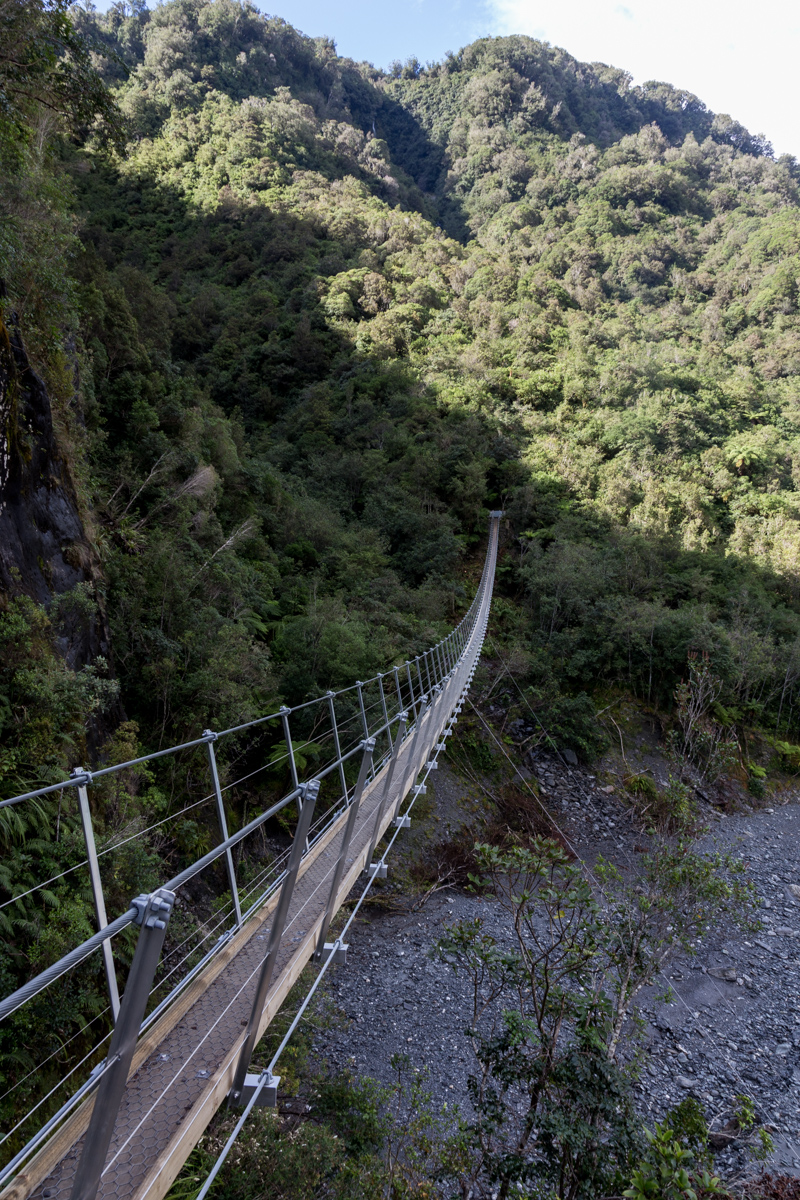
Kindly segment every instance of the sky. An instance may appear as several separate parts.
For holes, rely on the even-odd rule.
[[[310,36],[332,36],[340,54],[386,68],[392,60],[415,56],[422,62],[438,60],[480,36],[524,33],[560,46],[582,61],[602,61],[629,71],[635,82],[657,79],[694,92],[715,112],[727,112],[754,133],[765,133],[777,152],[800,156],[800,112],[798,106],[798,63],[800,59],[800,5],[785,0],[601,0],[415,0],[257,0],[263,10],[282,17]]]

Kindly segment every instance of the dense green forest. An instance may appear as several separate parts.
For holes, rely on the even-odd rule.
[[[19,338],[50,392],[55,434],[85,534],[60,552],[81,567],[80,581],[51,599],[29,594],[12,570],[0,610],[0,779],[6,794],[53,780],[81,761],[157,747],[353,681],[423,649],[465,608],[480,564],[489,507],[508,513],[494,633],[516,649],[522,680],[542,717],[586,754],[594,746],[589,694],[616,687],[667,708],[692,652],[707,652],[721,681],[724,717],[796,741],[800,692],[800,317],[800,217],[797,164],[693,96],[662,82],[633,87],[627,74],[523,37],[483,39],[438,64],[405,63],[384,74],[236,0],[172,0],[151,12],[140,2],[70,9],[62,0],[10,1],[0,9],[1,298],[5,346]],[[8,455],[26,458],[11,405],[5,418]]]
[[[692,654],[704,654],[720,682],[716,719],[795,744],[800,732],[800,166],[726,115],[711,113],[697,97],[661,81],[635,87],[624,70],[585,62],[527,37],[484,38],[438,64],[398,63],[386,72],[338,56],[332,41],[307,37],[242,0],[170,0],[154,9],[120,0],[104,14],[60,0],[0,0],[0,521],[9,471],[39,461],[21,414],[32,385],[27,359],[47,389],[54,433],[44,487],[68,497],[82,531],[61,537],[59,572],[39,554],[34,565],[47,595],[0,557],[0,787],[4,796],[62,779],[71,767],[128,758],[354,682],[426,648],[465,611],[480,573],[489,509],[506,511],[491,638],[513,654],[519,682],[546,729],[587,758],[602,742],[592,706],[621,692],[668,711]],[[4,994],[92,929],[88,884],[58,878],[83,858],[77,815],[56,799],[0,812],[1,987]],[[58,1033],[102,1017],[102,980],[82,966],[49,1011],[43,1003],[0,1044],[3,1079],[23,1081],[44,1041],[58,1073]],[[178,809],[188,785],[156,770],[135,770],[92,791],[100,842]],[[209,829],[185,820],[175,845],[142,840],[107,878],[109,909],[121,912],[165,860],[208,848]],[[28,895],[45,870],[53,886]]]
[[[728,117],[711,114],[696,97],[661,83],[632,88],[628,75],[522,37],[485,39],[426,69],[413,61],[384,74],[239,3],[180,0],[150,12],[140,4],[73,11],[74,35],[90,48],[85,70],[109,87],[119,112],[53,114],[43,103],[7,115],[0,274],[32,358],[49,384],[95,556],[94,600],[104,606],[122,705],[149,745],[255,713],[279,696],[290,702],[372,671],[423,645],[461,606],[491,505],[506,507],[512,533],[502,572],[515,636],[528,654],[530,682],[552,698],[609,682],[667,704],[691,648],[710,651],[735,715],[794,732],[800,675],[798,585],[798,168]],[[52,776],[82,754],[81,703],[88,679],[66,678],[45,649],[58,646],[59,620],[11,599],[3,613],[5,789]],[[71,740],[55,729],[58,705],[71,716]]]
[[[79,600],[103,604],[122,705],[149,745],[352,680],[420,647],[458,611],[490,506],[503,504],[512,530],[502,574],[515,635],[529,656],[529,681],[551,696],[609,682],[667,704],[691,648],[710,651],[734,713],[793,733],[800,671],[798,568],[798,167],[733,121],[666,83],[632,87],[627,75],[523,37],[485,39],[426,69],[413,61],[384,74],[241,3],[180,0],[150,12],[141,4],[60,12],[88,53],[83,109],[57,118],[43,102],[7,114],[0,274],[32,358],[49,384],[96,560],[95,582]],[[83,678],[65,678],[45,650],[64,636],[57,619],[12,599],[3,612],[6,789],[49,777],[81,755]],[[55,731],[56,706],[71,714],[72,740]],[[119,110],[103,112],[103,81]]]

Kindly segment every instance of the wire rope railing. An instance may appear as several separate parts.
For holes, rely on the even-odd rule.
[[[71,789],[77,800],[86,857],[62,873],[3,902],[11,905],[73,872],[88,867],[97,931],[0,1000],[0,1022],[6,1019],[99,951],[114,1025],[13,1127],[18,1130],[110,1039],[108,1056],[0,1171],[0,1186],[9,1180],[88,1094],[100,1086],[86,1142],[93,1152],[82,1157],[72,1194],[73,1200],[90,1200],[125,1146],[104,1167],[103,1163],[137,1041],[231,944],[265,905],[273,904],[268,949],[242,988],[259,975],[256,997],[236,1077],[241,1090],[262,1009],[279,948],[306,933],[288,936],[303,914],[323,908],[316,954],[323,972],[340,948],[341,937],[331,944],[325,940],[347,865],[347,853],[364,793],[376,787],[383,797],[367,818],[374,824],[366,857],[369,888],[385,871],[385,856],[372,863],[379,837],[389,817],[402,829],[409,818],[398,810],[410,790],[413,804],[424,784],[414,784],[421,770],[427,773],[441,748],[438,738],[468,688],[482,644],[491,601],[500,514],[493,512],[486,560],[478,590],[465,616],[448,635],[425,652],[369,679],[220,731],[205,730],[200,737],[117,764],[73,771],[69,779],[0,801],[0,809]],[[89,794],[106,778],[159,760],[203,752],[212,789],[175,812],[108,845],[97,845]],[[127,910],[109,921],[99,861],[208,803],[215,804],[219,843],[180,869],[161,887],[135,898]],[[162,950],[177,892],[211,867],[222,867],[228,887],[212,918]],[[288,773],[289,790],[230,834],[224,795],[265,771]],[[288,809],[296,826],[290,846],[245,877],[235,859],[247,840]],[[218,750],[230,738],[235,752],[245,734],[259,735],[271,726],[273,733],[268,759],[231,781],[222,773]],[[341,828],[340,849],[291,915],[289,906],[300,867]],[[125,965],[114,958],[113,940],[133,926],[139,929],[122,1001],[117,978]],[[387,802],[391,785],[400,797]]]

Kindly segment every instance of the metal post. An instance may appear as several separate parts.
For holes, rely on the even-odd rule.
[[[345,804],[347,804],[347,799],[348,791],[342,758],[339,738],[334,706],[334,699],[335,693],[329,690],[326,694],[328,701],[335,748],[338,764],[340,779],[342,790],[342,797]]]
[[[133,901],[140,914],[138,919],[141,929],[121,1006],[118,1020],[110,1043],[105,1072],[100,1082],[72,1189],[71,1200],[93,1200],[97,1192],[120,1106],[136,1044],[163,944],[167,925],[176,894],[161,887],[149,896],[143,895]]]
[[[379,672],[377,678],[379,687],[380,697],[386,733],[389,743],[389,749],[392,750],[392,739],[389,727],[388,713],[383,685],[383,674]]]
[[[373,858],[380,836],[380,827],[389,797],[391,787],[399,754],[403,741],[408,714],[404,712],[399,716],[397,733],[395,739],[393,750],[380,802],[376,814],[367,862],[366,870],[370,870]],[[424,710],[427,698],[423,695],[421,699],[420,717]]]
[[[420,663],[420,656],[416,656],[415,661],[420,688],[420,696],[425,692],[425,690]]]
[[[319,935],[316,953],[316,958],[322,958],[329,926],[335,911],[336,898],[346,863],[346,858],[354,830],[363,791],[371,765],[376,739],[370,738],[361,743],[363,755],[354,794],[349,809],[341,846],[335,869],[327,906]]]
[[[433,681],[431,675],[430,664],[428,656],[429,652],[425,651],[423,655],[425,663],[426,670],[428,682],[428,691],[430,692],[433,686]]]
[[[402,698],[400,682],[399,681],[399,670],[397,666],[393,668],[398,704],[398,712],[403,710],[404,706]]]
[[[409,764],[404,776],[397,802],[394,811],[394,817],[398,817],[400,806],[409,788],[421,768],[421,761],[417,756],[420,746],[420,737],[423,724],[423,719],[426,714],[426,709],[424,704],[416,725],[414,736],[409,753]]]
[[[93,830],[93,826],[86,784],[92,778],[88,773],[80,769],[72,771],[72,778],[82,776],[86,782],[80,784],[77,789],[80,814],[84,837],[98,927],[98,932],[105,928],[108,923]],[[117,1021],[120,1008],[120,1001],[110,939],[103,941],[102,952],[113,1021]]]
[[[417,711],[417,702],[415,697],[410,662],[407,660],[405,664],[406,668],[411,704],[416,718]]]
[[[217,739],[217,734],[210,730],[205,730],[203,736],[209,739],[207,745],[212,781],[215,793],[219,827],[222,843],[226,842],[229,837],[213,742]],[[242,915],[232,851],[229,847],[225,853],[227,873],[236,917],[236,927],[240,929],[242,922]]]
[[[359,680],[356,684],[359,699],[359,703],[361,714],[365,738],[370,737],[363,697],[363,683]]]
[[[302,786],[302,801],[298,823],[294,836],[286,872],[271,927],[266,955],[263,962],[244,1041],[237,1066],[230,1097],[235,1102],[240,1098],[253,1051],[258,1039],[258,1030],[272,977],[300,864],[303,854],[320,785],[319,780],[312,780]]]
[[[289,716],[292,710],[287,706],[282,706],[279,711],[282,719],[285,741],[286,741],[292,779],[294,788],[297,788],[299,784],[289,725]]]

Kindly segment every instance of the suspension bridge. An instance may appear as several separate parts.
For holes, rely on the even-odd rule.
[[[0,808],[27,804],[51,793],[73,791],[87,855],[77,867],[89,873],[98,931],[0,1002],[0,1027],[94,955],[100,956],[108,994],[106,1035],[0,1138],[0,1146],[26,1134],[27,1142],[0,1167],[0,1200],[162,1200],[217,1109],[225,1100],[244,1109],[229,1144],[255,1104],[275,1104],[280,1076],[274,1073],[281,1054],[331,962],[346,962],[348,928],[375,879],[387,876],[387,857],[444,749],[476,670],[490,614],[501,512],[490,513],[489,543],[479,588],[465,617],[447,637],[422,655],[368,681],[221,732],[206,730],[202,737],[142,758],[92,771],[76,770],[69,780],[1,801]],[[175,816],[208,804],[216,809],[220,842],[154,891],[135,897],[127,911],[109,921],[100,860],[136,838],[144,838],[171,817],[108,846],[98,846],[92,820],[91,791],[107,777],[169,756],[175,761],[205,755],[210,790]],[[225,782],[218,748],[258,735],[265,728],[281,730],[292,788],[230,836],[224,796],[246,781]],[[176,943],[167,934],[181,888],[221,865],[229,888],[226,903],[190,937]],[[296,806],[296,824],[290,846],[263,869],[240,879],[243,845],[288,806]],[[258,1042],[310,960],[320,969],[269,1065],[256,1071],[251,1064]],[[306,771],[293,728],[314,731],[314,748],[328,747],[326,763]],[[125,975],[113,943],[126,928],[136,930],[135,949],[121,997],[117,980]],[[334,938],[330,925],[346,898],[360,887],[360,897],[344,928]],[[66,1092],[71,1093],[45,1121],[44,1113]],[[222,1158],[200,1191],[204,1196]]]

